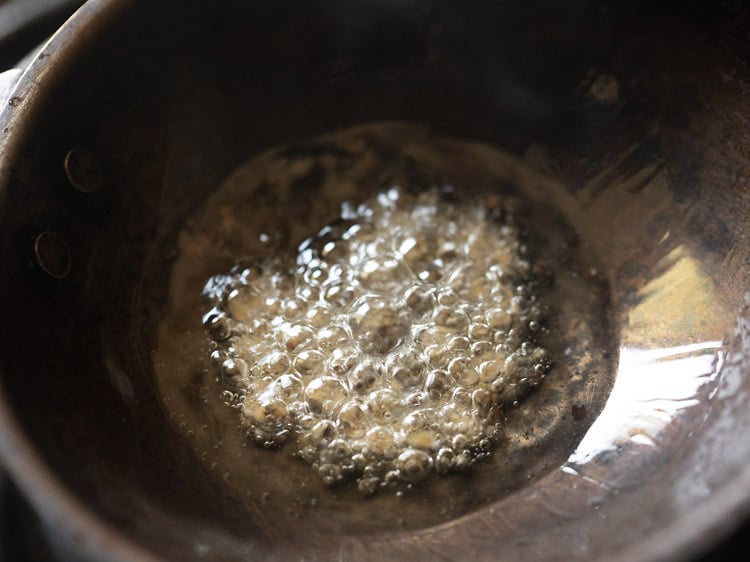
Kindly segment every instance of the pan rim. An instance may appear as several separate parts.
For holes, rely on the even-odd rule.
[[[0,458],[4,467],[42,516],[56,528],[66,530],[68,535],[92,558],[129,561],[158,561],[158,557],[96,515],[94,511],[70,491],[46,464],[20,425],[0,379]],[[45,84],[59,80],[75,62],[79,52],[93,46],[94,31],[101,25],[113,20],[134,4],[134,0],[89,0],[56,33],[20,77],[11,96],[17,96],[23,100],[16,108],[6,103],[0,114],[0,130],[8,132],[0,144],[0,205],[19,143],[13,140],[33,118],[45,101]],[[750,466],[729,479],[717,490],[693,509],[674,520],[666,527],[657,530],[619,555],[617,560],[676,560],[707,550],[740,525],[742,517],[750,513]]]

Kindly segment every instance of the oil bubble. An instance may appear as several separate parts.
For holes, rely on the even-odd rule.
[[[540,307],[528,285],[529,264],[521,249],[520,233],[510,213],[490,220],[483,199],[457,199],[455,190],[430,189],[415,195],[393,187],[360,204],[343,205],[340,220],[323,227],[299,246],[295,255],[259,259],[209,279],[203,292],[211,305],[203,316],[205,329],[213,341],[210,358],[226,391],[225,401],[239,410],[249,437],[261,447],[291,447],[293,455],[312,466],[323,483],[331,486],[351,476],[365,496],[398,482],[410,486],[433,472],[443,474],[470,467],[476,456],[490,454],[492,441],[499,431],[495,410],[516,402],[543,379],[550,364],[544,349],[531,338],[541,328]]]

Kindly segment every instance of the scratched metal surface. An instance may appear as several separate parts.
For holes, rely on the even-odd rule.
[[[639,320],[648,323],[655,313],[653,308],[649,308],[649,298],[651,304],[667,303],[671,306],[679,306],[678,302],[670,301],[671,296],[669,290],[678,281],[688,278],[692,280],[687,289],[694,291],[688,294],[701,295],[701,280],[695,269],[695,256],[687,251],[676,246],[669,249],[669,267],[665,267],[663,274],[657,277],[662,280],[650,286],[641,303],[641,308],[633,316],[632,331],[630,343],[641,341],[637,329]],[[634,154],[623,154],[623,158],[614,169],[620,171],[614,175],[632,181],[624,187],[621,200],[608,194],[606,198],[598,198],[596,182],[589,183],[581,193],[589,205],[606,204],[605,199],[610,198],[608,204],[620,206],[627,203],[627,193],[634,191],[650,193],[656,203],[654,208],[658,210],[663,203],[665,177],[659,173],[664,171],[658,166],[658,162],[653,162],[655,173],[644,178],[632,174],[633,168],[640,168],[643,162],[639,159],[637,166],[627,158],[642,159],[643,153]],[[623,477],[623,484],[627,484],[627,479],[633,475],[613,474],[582,474],[581,486],[591,486],[592,496],[602,493],[601,481],[606,480],[610,482]],[[578,478],[582,473],[577,465],[586,465],[586,452],[582,451],[558,477],[561,479]],[[649,425],[635,434],[642,436],[633,440],[631,447],[650,447],[648,440],[659,431],[654,431],[654,425]],[[723,329],[704,324],[700,327],[705,333],[698,333],[699,338],[688,345],[716,341],[715,336]],[[546,504],[551,511],[557,511],[558,515],[568,517],[577,507],[571,504],[565,504],[565,510],[549,503],[549,498],[538,496],[532,500],[541,504]],[[698,358],[705,357],[705,350],[712,351],[709,344],[705,348],[675,349],[675,359],[684,358],[685,354],[697,353]],[[663,327],[664,348],[674,347],[675,341],[669,341],[675,330],[675,326],[667,323]],[[727,559],[730,546],[721,546],[714,551],[708,554],[706,559]],[[728,540],[728,545],[744,545],[743,536],[748,533],[745,527]],[[711,382],[720,394],[722,385],[734,385],[728,372],[726,377]],[[532,157],[540,166],[544,166],[550,162],[543,150]],[[698,379],[712,376],[701,362],[696,368],[695,374]],[[628,356],[628,362],[641,367],[650,359],[639,356]],[[652,419],[640,412],[635,418],[659,423],[659,416],[651,412]],[[698,497],[705,491],[701,489],[686,490],[686,497]],[[594,89],[602,100],[607,100],[606,84],[602,84],[604,91]],[[740,323],[737,327],[737,336],[744,336],[747,327]],[[732,363],[732,349],[725,349],[725,362]],[[741,261],[742,256],[737,257],[729,256],[727,267],[731,267],[731,259]],[[38,37],[26,44],[31,48],[38,43]],[[620,394],[626,398],[629,390],[633,389],[624,388]],[[696,334],[696,326],[689,326],[691,334]],[[8,56],[14,60],[18,60],[18,53]],[[678,402],[686,397],[677,395],[674,399]],[[678,414],[682,407],[675,407],[674,414]],[[655,254],[655,260],[665,256]],[[562,170],[563,175],[572,171]],[[609,493],[605,486],[604,493]],[[1,7],[10,3],[6,1]],[[636,391],[638,385],[635,380]]]

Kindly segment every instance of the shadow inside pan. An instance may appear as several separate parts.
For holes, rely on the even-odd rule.
[[[28,115],[4,193],[2,222],[4,318],[13,319],[1,344],[3,384],[29,437],[65,485],[98,515],[147,548],[167,557],[228,559],[302,556],[412,559],[433,551],[448,559],[476,557],[600,559],[644,543],[673,524],[672,546],[685,545],[693,535],[679,532],[679,521],[736,476],[749,457],[744,368],[747,206],[743,193],[748,171],[743,132],[749,117],[744,100],[746,46],[734,31],[739,17],[722,9],[678,15],[629,4],[485,3],[470,6],[417,2],[312,5],[227,3],[220,14],[192,4],[171,11],[137,2],[117,10],[117,25],[101,24],[44,93],[44,104]],[[165,400],[152,360],[166,345],[157,330],[172,305],[175,266],[184,256],[176,238],[215,190],[261,152],[283,147],[313,148],[323,134],[345,135],[354,126],[390,131],[379,142],[402,150],[410,141],[433,152],[465,150],[463,177],[478,186],[484,173],[527,200],[533,229],[545,240],[558,231],[586,249],[576,271],[598,280],[582,300],[561,299],[558,322],[592,317],[585,346],[566,333],[555,343],[557,372],[522,405],[550,439],[506,460],[495,454],[467,474],[431,481],[400,499],[384,494],[367,501],[343,490],[322,491],[319,510],[261,490],[274,482],[262,467],[275,453],[243,447],[238,439],[201,436],[199,418],[222,408],[219,402],[183,420],[187,408]],[[76,146],[95,155],[100,181],[94,191],[74,189],[64,171],[65,156]],[[71,270],[57,279],[33,251],[42,232],[58,251],[69,252]],[[196,403],[219,401],[211,382],[196,382],[194,370],[175,368],[173,389],[208,388]],[[572,396],[560,401],[564,376],[583,380]],[[582,352],[565,360],[570,342]],[[373,527],[371,511],[386,512]],[[573,373],[587,352],[588,367]]]

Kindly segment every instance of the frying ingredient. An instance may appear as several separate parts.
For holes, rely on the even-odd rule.
[[[477,458],[489,453],[493,441],[502,431],[502,407],[517,403],[543,379],[550,366],[545,349],[535,342],[533,332],[541,328],[541,309],[530,282],[530,266],[512,208],[517,201],[488,196],[462,199],[451,187],[412,193],[393,187],[357,205],[345,201],[340,217],[297,247],[296,255],[283,255],[251,261],[210,279],[203,290],[212,307],[204,314],[204,325],[214,341],[211,355],[253,441],[265,447],[286,446],[317,471],[327,485],[355,476],[361,493],[372,494],[381,484],[419,481],[431,471],[444,473],[468,468]]]

